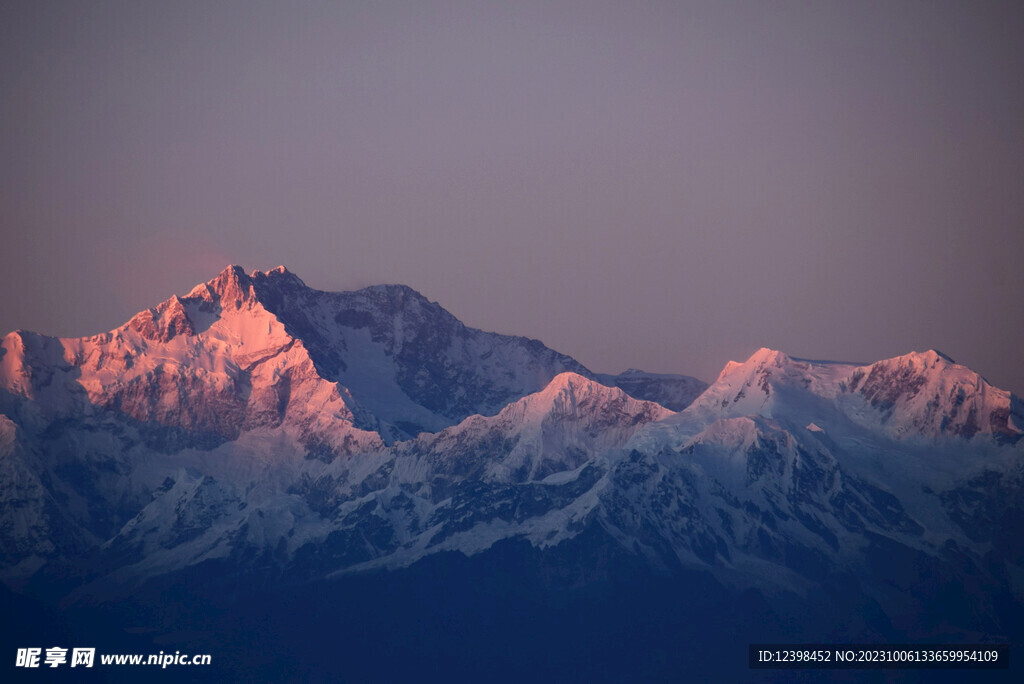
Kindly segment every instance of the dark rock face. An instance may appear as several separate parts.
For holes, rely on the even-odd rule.
[[[212,386],[187,368],[157,368],[154,372],[133,380],[106,397],[102,407],[125,416],[140,423],[153,423],[168,427],[179,428],[186,432],[202,433],[216,436],[221,442],[237,439],[244,423],[249,390],[243,378],[239,377],[228,387]]]
[[[276,302],[271,297],[268,308],[278,316],[293,335],[304,340],[317,367],[328,377],[341,379],[348,368],[344,358],[350,331],[364,331],[390,360],[394,368],[394,383],[414,402],[454,424],[474,413],[493,414],[512,401],[543,388],[558,373],[569,371],[591,376],[590,372],[570,357],[550,350],[537,340],[499,335],[468,328],[442,308],[408,287],[390,285],[372,287],[352,293],[325,293],[306,289],[280,290]],[[331,314],[340,334],[326,338],[306,313],[318,306]],[[402,432],[413,437],[423,427],[411,423]]]
[[[898,399],[902,397],[914,397],[925,384],[926,379],[920,371],[911,367],[889,368],[885,366],[879,365],[874,367],[864,380],[863,384],[859,383],[861,376],[855,375],[851,384],[852,389],[856,390],[859,386],[860,391],[872,406],[884,411],[893,407]]]
[[[153,309],[147,310],[139,313],[129,321],[129,326],[144,337],[155,342],[165,343],[180,335],[195,335],[196,331],[180,299],[175,296]]]

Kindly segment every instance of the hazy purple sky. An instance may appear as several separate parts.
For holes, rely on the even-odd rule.
[[[1024,394],[1024,22],[1020,2],[635,2],[209,2],[2,2],[0,6],[0,265],[3,275],[0,326],[74,337],[110,329],[140,310],[212,277],[229,262],[264,270],[283,263],[317,289],[338,290],[385,282],[406,282],[475,327],[536,337],[600,372],[632,367],[713,378],[724,363],[767,345],[797,356],[868,361],[935,346],[998,384]]]

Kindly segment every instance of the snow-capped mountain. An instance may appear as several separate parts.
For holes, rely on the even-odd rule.
[[[310,289],[283,267],[249,275],[234,265],[182,297],[174,296],[109,333],[78,339],[56,339],[20,330],[3,337],[0,360],[0,408],[3,412],[8,496],[9,559],[19,574],[34,571],[43,560],[100,544],[165,488],[166,479],[181,480],[175,463],[202,473],[217,472],[227,486],[248,487],[272,470],[287,469],[287,452],[302,460],[329,463],[340,457],[376,453],[400,436],[407,438],[428,428],[435,432],[468,418],[511,410],[520,398],[542,390],[560,373],[581,373],[569,384],[604,389],[585,378],[594,376],[576,361],[527,338],[504,336],[467,328],[439,306],[404,286],[380,286],[349,293],[329,293]],[[622,431],[609,419],[601,433],[601,444]],[[221,460],[235,468],[225,477]],[[69,541],[56,547],[52,540],[61,537]],[[698,383],[683,375],[675,382]],[[552,467],[541,461],[533,470]],[[212,451],[229,455],[206,458]]]
[[[916,352],[866,365],[794,359],[779,351],[762,348],[744,363],[730,362],[713,385],[686,408],[687,416],[700,422],[714,416],[766,415],[799,423],[806,417],[814,418],[814,411],[835,411],[856,424],[902,439],[939,439],[957,436],[967,438],[981,435],[1009,443],[1016,442],[1024,432],[1024,404],[1009,392],[993,387],[979,375],[936,351]]]
[[[234,265],[181,298],[175,296],[110,333],[77,340],[54,340],[15,332],[3,344],[12,353],[4,377],[24,377],[38,360],[40,367],[58,366],[77,376],[69,389],[84,388],[88,396],[78,397],[92,406],[111,407],[142,422],[152,421],[171,428],[212,430],[211,440],[235,438],[244,428],[280,422],[289,408],[343,422],[356,430],[370,430],[386,441],[448,426],[474,413],[494,414],[509,402],[544,387],[559,371],[590,373],[578,363],[531,340],[467,329],[446,311],[405,286],[380,286],[349,293],[330,293],[313,290],[283,268],[249,275]],[[23,394],[39,391],[39,383],[34,387],[10,386]],[[85,404],[69,404],[66,409],[81,413]],[[323,427],[335,435],[339,423]]]
[[[594,455],[619,448],[643,425],[672,413],[657,404],[637,400],[576,374],[563,372],[543,390],[512,403],[493,417],[474,415],[457,426],[361,455],[324,462],[307,456],[272,433],[256,430],[239,443],[225,444],[205,454],[182,453],[164,461],[166,477],[152,495],[152,500],[101,547],[100,556],[109,556],[120,569],[82,592],[104,596],[132,589],[139,581],[207,561],[247,554],[257,558],[271,549],[279,554],[280,572],[294,578],[309,578],[347,570],[408,565],[423,556],[447,550],[480,551],[505,538],[526,536],[538,545],[551,545],[573,534],[570,517],[583,519],[599,501],[591,491],[605,466],[593,464]],[[254,472],[247,460],[276,461],[272,467]],[[204,458],[218,461],[215,467],[203,467]]]
[[[3,337],[0,358],[0,575],[5,583],[71,606],[126,601],[145,589],[233,595],[235,585],[257,590],[449,563],[452,556],[489,558],[510,547],[561,577],[572,567],[584,583],[639,567],[664,576],[699,571],[730,591],[795,598],[843,587],[871,606],[870,628],[919,638],[941,632],[1006,633],[1019,617],[1005,603],[1024,600],[1024,547],[1019,540],[1024,509],[1024,404],[938,352],[913,353],[867,365],[801,360],[767,348],[727,366],[710,387],[692,378],[630,371],[618,376],[598,375],[536,341],[468,329],[445,310],[404,286],[380,286],[343,294],[315,291],[283,268],[250,274],[231,266],[214,279],[139,314],[118,329],[89,338],[58,339],[21,331]],[[956,619],[920,618],[936,611],[939,593],[963,612]],[[948,598],[958,583],[971,591]]]

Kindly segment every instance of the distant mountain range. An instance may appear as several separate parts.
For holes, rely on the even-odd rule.
[[[800,360],[766,348],[726,368],[711,386],[688,376],[643,373],[597,374],[537,341],[474,330],[410,288],[391,284],[336,294],[314,290],[283,268],[249,274],[232,265],[212,280],[141,313],[110,333],[64,340],[19,330],[3,337],[0,360],[0,575],[12,607],[29,600],[52,619],[40,627],[74,632],[72,616],[102,613],[112,635],[145,633],[157,646],[186,633],[260,679],[278,670],[251,658],[251,649],[287,643],[293,659],[308,646],[294,634],[343,635],[352,649],[349,674],[359,680],[405,676],[424,666],[473,677],[508,655],[501,641],[532,656],[506,662],[506,677],[670,678],[683,671],[716,673],[715,652],[742,672],[747,663],[721,643],[729,633],[753,640],[1015,641],[1024,635],[1024,402],[932,349],[866,365]],[[289,632],[225,638],[226,624],[238,627],[255,596]],[[409,672],[379,653],[381,635],[409,642]],[[283,677],[334,672],[312,655],[279,671]],[[554,624],[587,638],[554,650],[544,648]],[[321,615],[334,601],[365,622],[363,631]],[[670,605],[692,611],[698,630],[659,610]],[[678,639],[692,639],[700,652],[685,656],[671,649]],[[447,620],[464,631],[431,633],[429,624]],[[400,606],[376,592],[414,597]],[[614,644],[592,647],[631,625]],[[419,604],[439,590],[448,601]],[[292,625],[299,606],[310,619]],[[633,627],[663,625],[655,635]]]

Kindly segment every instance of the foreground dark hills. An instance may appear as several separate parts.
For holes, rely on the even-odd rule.
[[[0,359],[0,570],[10,614],[32,616],[4,642],[13,651],[34,630],[40,641],[102,637],[114,653],[141,648],[215,653],[224,671],[267,681],[316,677],[355,681],[425,678],[668,680],[695,673],[771,678],[746,670],[746,645],[758,641],[963,642],[1022,641],[1024,586],[1024,409],[1020,400],[934,350],[863,365],[805,361],[768,348],[726,368],[710,387],[690,377],[633,372],[601,376],[537,341],[468,329],[444,309],[404,286],[379,286],[345,294],[315,291],[283,268],[250,274],[231,266],[214,279],[139,314],[115,331],[87,338],[61,340],[19,330],[4,337]]]

